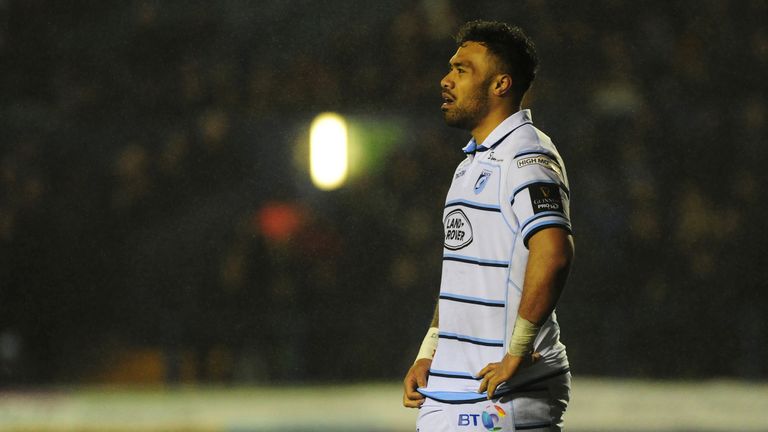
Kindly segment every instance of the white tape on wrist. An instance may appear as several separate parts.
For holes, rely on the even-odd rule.
[[[507,350],[510,355],[522,357],[533,353],[533,347],[535,339],[538,334],[541,327],[519,316],[518,316],[515,323],[513,333],[510,339],[509,345]]]
[[[424,338],[422,343],[418,354],[415,360],[424,359],[432,359],[436,350],[438,342],[438,337],[439,331],[437,327],[431,327],[428,331]]]

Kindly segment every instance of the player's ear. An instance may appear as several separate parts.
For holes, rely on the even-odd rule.
[[[498,74],[493,82],[493,86],[492,90],[495,96],[503,96],[510,92],[512,88],[512,77],[508,74]]]

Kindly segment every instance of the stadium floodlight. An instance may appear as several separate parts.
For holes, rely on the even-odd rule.
[[[321,190],[332,190],[342,186],[347,177],[348,165],[348,130],[346,120],[341,116],[334,113],[322,113],[313,120],[310,130],[310,174],[313,184]]]

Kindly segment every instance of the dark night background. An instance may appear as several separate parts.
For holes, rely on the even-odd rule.
[[[307,383],[401,378],[414,357],[430,319],[440,280],[442,200],[469,134],[445,127],[440,114],[439,81],[455,48],[451,36],[462,22],[476,17],[520,24],[537,43],[542,67],[527,102],[537,126],[554,139],[569,169],[577,258],[557,312],[574,374],[648,378],[767,378],[765,176],[768,111],[768,1],[579,2],[335,1],[0,1],[0,11],[0,386],[85,382]],[[338,191],[315,191],[306,172],[306,130],[314,115],[326,111],[339,112],[379,142],[375,159]]]

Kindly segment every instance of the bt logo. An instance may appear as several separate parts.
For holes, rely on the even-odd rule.
[[[477,426],[478,424],[478,417],[480,417],[480,414],[459,414],[458,425],[459,426]]]
[[[502,431],[502,426],[496,426],[500,419],[506,417],[506,413],[500,406],[493,404],[486,407],[484,411],[480,414],[459,414],[458,421],[458,426],[478,426],[479,420],[487,431]]]

